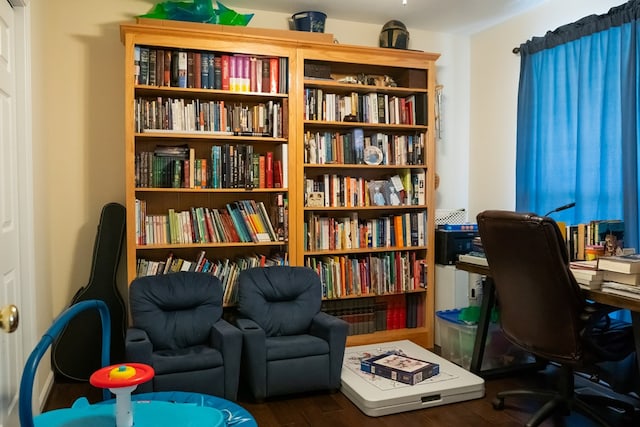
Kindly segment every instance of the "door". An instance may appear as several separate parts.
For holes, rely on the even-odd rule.
[[[21,247],[19,215],[19,192],[18,167],[20,167],[18,141],[16,125],[17,119],[16,95],[17,91],[17,65],[15,48],[18,36],[15,26],[15,11],[7,0],[0,0],[0,308],[9,304],[21,305],[21,282],[20,257]],[[20,377],[24,363],[23,334],[19,329],[11,334],[0,331],[0,427],[18,426],[18,396]]]

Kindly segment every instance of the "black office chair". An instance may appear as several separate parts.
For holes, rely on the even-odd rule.
[[[479,232],[494,282],[500,309],[501,326],[507,339],[538,357],[560,365],[558,390],[512,390],[498,393],[493,403],[495,409],[504,409],[504,398],[511,396],[541,398],[548,401],[531,417],[525,426],[536,426],[559,410],[565,416],[573,407],[604,426],[610,425],[590,406],[596,401],[626,411],[628,416],[633,415],[633,405],[603,396],[577,396],[574,389],[574,372],[579,371],[603,378],[607,373],[601,371],[598,362],[624,360],[635,350],[630,324],[614,325],[607,314],[616,309],[585,301],[569,268],[567,250],[558,226],[553,219],[530,214],[505,211],[484,211],[477,216]]]

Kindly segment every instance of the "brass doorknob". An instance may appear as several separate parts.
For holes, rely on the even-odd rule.
[[[18,310],[16,306],[12,304],[3,307],[0,311],[0,327],[4,332],[8,333],[12,333],[17,329],[19,322],[19,314]]]

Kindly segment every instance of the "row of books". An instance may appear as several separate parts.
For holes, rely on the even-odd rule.
[[[249,268],[279,265],[288,265],[288,254],[260,255],[241,257],[234,259],[225,258],[221,259],[207,259],[205,251],[201,251],[195,259],[189,260],[176,256],[171,252],[165,260],[149,260],[142,258],[137,258],[137,277],[172,273],[180,271],[193,271],[209,273],[217,277],[221,282],[224,290],[223,301],[225,305],[237,305],[237,283],[240,272]]]
[[[426,112],[427,100],[426,94],[411,95],[405,97],[390,95],[386,93],[360,93],[354,92],[347,94],[326,93],[322,88],[306,88],[304,96],[304,120],[343,121],[346,116],[354,116],[357,122],[372,123],[417,125],[426,125],[427,111]]]
[[[566,231],[567,249],[571,260],[583,260],[587,259],[587,248],[595,246],[601,246],[604,254],[608,256],[617,254],[617,248],[624,248],[624,221],[620,220],[593,220],[588,223],[583,223],[567,226]]]
[[[349,324],[349,335],[358,335],[394,329],[423,327],[424,323],[424,299],[423,294],[415,293],[389,297],[382,301],[377,301],[371,298],[335,300],[324,300],[322,304],[322,311],[344,320]]]
[[[135,131],[139,133],[146,132],[207,133],[223,135],[252,136],[282,138],[288,136],[288,99],[277,101],[270,100],[264,103],[249,104],[237,103],[230,104],[222,100],[218,101],[199,99],[171,98],[165,97],[146,98],[139,97],[135,99],[134,110],[134,119]]]
[[[415,252],[394,251],[389,252],[361,255],[328,256],[316,257],[307,257],[304,264],[317,272],[321,280],[323,297],[331,299],[352,296],[379,295],[410,291],[426,287],[426,279],[427,265],[426,260],[418,258]]]
[[[305,178],[305,205],[309,207],[355,207],[378,206],[424,206],[426,202],[425,187],[426,174],[424,170],[413,170],[406,169],[386,180],[366,180],[361,177],[354,177],[335,174],[325,174],[312,178]]]
[[[405,134],[374,133],[365,135],[359,127],[349,133],[333,132],[315,132],[307,131],[304,135],[305,157],[305,164],[376,164],[401,166],[408,165],[424,165],[424,155],[425,133]],[[380,155],[373,160],[365,155],[369,147],[376,147]]]
[[[575,260],[570,262],[570,270],[579,285],[584,288],[589,289],[599,289],[603,292],[624,296],[629,298],[640,299],[640,254],[633,253],[617,256],[605,256],[594,260],[584,261]]]
[[[138,245],[208,243],[251,242],[273,242],[284,241],[288,235],[287,228],[284,198],[276,197],[274,221],[274,226],[263,202],[251,200],[242,200],[226,204],[226,208],[193,207],[188,210],[178,212],[173,209],[169,209],[167,214],[148,214],[146,200],[136,199],[136,237]]]
[[[368,219],[360,219],[357,212],[353,212],[347,217],[332,217],[310,214],[304,224],[305,240],[305,248],[309,251],[340,250],[363,248],[389,248],[422,247],[426,246],[426,211],[416,211],[392,215],[386,215],[378,218]]]
[[[278,57],[220,53],[222,52],[183,50],[161,49],[153,47],[141,46],[134,46],[134,82],[139,85],[162,86],[204,89],[217,89],[241,92],[274,93],[288,93],[288,62],[286,58]]]
[[[225,144],[212,146],[210,158],[196,158],[196,150],[187,146],[158,146],[153,150],[135,153],[135,184],[137,188],[243,188],[247,189],[258,188],[286,188],[288,184],[288,148],[286,144],[281,145],[280,158],[276,158],[273,151],[262,153],[255,152],[251,144]]]

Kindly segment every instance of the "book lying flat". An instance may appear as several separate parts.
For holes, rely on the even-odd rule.
[[[587,289],[599,289],[604,279],[604,271],[596,269],[596,263],[589,261],[570,262],[570,270],[578,284]]]
[[[604,271],[603,280],[606,281],[615,282],[629,285],[640,286],[640,273],[635,274],[631,274],[609,271]]]
[[[601,288],[602,292],[610,293],[624,296],[632,298],[640,299],[640,287],[613,282],[603,282]]]
[[[631,254],[629,255],[602,257],[598,259],[598,268],[602,270],[631,274],[635,274],[640,273],[640,254]]]

